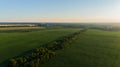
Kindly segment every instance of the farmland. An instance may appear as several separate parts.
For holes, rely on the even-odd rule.
[[[9,30],[22,30],[35,29],[45,29],[45,27],[8,27],[10,28],[5,27],[4,28],[0,28],[0,31]]]
[[[1,63],[0,65],[7,65],[6,63],[4,64],[4,61],[7,61],[14,57],[14,58],[18,58],[20,57],[24,59],[24,57],[23,57],[27,52],[37,48],[39,50],[41,50],[41,47],[45,46],[47,43],[47,50],[46,48],[42,48],[43,51],[45,49],[46,52],[50,52],[49,50],[55,51],[55,55],[46,62],[44,63],[40,63],[40,66],[43,67],[50,67],[48,66],[55,67],[79,67],[77,66],[86,67],[120,67],[120,63],[119,65],[120,59],[120,34],[119,36],[120,32],[119,29],[115,27],[106,26],[104,27],[98,26],[86,28],[85,27],[81,28],[82,27],[76,27],[76,25],[72,25],[75,27],[57,26],[53,26],[49,24],[48,27],[13,27],[5,28],[7,27],[0,28],[0,30],[3,32],[0,32],[0,63]],[[66,44],[72,41],[68,41],[70,40],[65,38],[69,38],[70,37],[63,38],[63,40],[62,41],[66,43],[64,44],[68,46],[64,48],[63,49],[64,45],[62,47],[59,40],[62,37],[64,37],[80,31],[81,29],[85,29],[88,30],[77,35],[77,37],[74,41],[74,38],[71,44],[69,45]],[[33,53],[26,55],[27,56],[31,59],[31,58],[29,55],[33,55],[31,54]],[[36,61],[34,62],[34,58],[32,61],[32,62],[37,63],[36,62]],[[29,60],[29,59],[26,60],[31,63]],[[0,66],[1,67],[6,67],[4,66]],[[56,41],[58,38],[58,42]],[[31,67],[35,67],[37,66],[33,66]],[[66,39],[67,41],[67,42],[65,41]],[[52,53],[47,54],[48,55]],[[44,56],[43,60],[45,58]],[[37,58],[37,59],[41,60],[38,58]],[[14,59],[17,60],[19,59]],[[20,65],[18,62],[17,63]]]
[[[20,32],[16,33],[18,32],[5,33],[4,31],[4,33],[0,33],[0,54],[1,52],[0,57],[0,62],[2,63],[4,61],[16,56],[23,54],[25,52],[35,48],[41,47],[41,45],[45,44],[58,38],[62,36],[66,36],[67,35],[75,32],[81,29],[76,29],[68,28],[66,29],[44,29],[39,31],[29,32],[24,33]]]
[[[42,67],[50,67],[48,66],[55,67],[79,67],[77,66],[84,67],[120,67],[120,63],[119,65],[120,59],[120,34],[119,36],[120,32],[118,31],[119,32],[114,32],[98,30],[93,30],[91,29],[86,32],[81,34],[80,36],[79,34],[78,40],[77,40],[71,45],[67,48],[61,51],[58,51],[58,55],[52,59],[48,62],[42,65]]]

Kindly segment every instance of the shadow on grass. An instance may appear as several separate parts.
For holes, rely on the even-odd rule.
[[[12,58],[16,58],[19,57],[24,56],[31,53],[34,49],[27,51],[17,56],[13,57]],[[7,67],[7,65],[9,61],[9,60],[12,59],[10,58],[0,63],[0,67]]]
[[[23,53],[17,56],[9,58],[10,59],[7,59],[4,61],[0,63],[0,67],[7,67],[9,60],[13,58],[16,58],[27,55],[32,53],[34,49],[37,49],[35,48],[31,50],[30,50]],[[45,43],[47,44],[44,44],[37,48],[43,47],[47,47],[45,46],[49,43]],[[52,41],[51,40],[51,42],[52,42]]]

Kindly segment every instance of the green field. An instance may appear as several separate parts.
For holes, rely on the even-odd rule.
[[[87,32],[83,33],[80,35],[79,34],[78,40],[77,40],[71,45],[67,48],[63,50],[59,51],[58,52],[57,56],[53,58],[46,63],[41,66],[44,67],[120,67],[120,32],[114,32],[98,30],[88,30]]]
[[[22,54],[27,51],[32,50],[32,49],[40,47],[40,46],[49,42],[55,40],[60,37],[68,35],[77,31],[81,29],[75,29],[69,28],[71,29],[46,29],[38,31],[30,32],[20,32],[16,33],[18,32],[6,33],[0,33],[0,63],[1,63],[6,60],[13,57],[18,56]]]
[[[57,55],[51,59],[47,62],[41,65],[43,66],[40,67],[120,67],[120,44],[120,31],[105,31],[101,30],[89,29],[89,30],[85,32],[80,34],[77,39],[76,41],[75,41],[70,45],[66,48],[62,50],[57,51]],[[52,28],[54,29],[44,29],[39,31],[27,32],[18,32],[4,33],[0,33],[0,63],[4,62],[4,61],[16,56],[18,56],[25,53],[26,52],[32,50],[32,49],[40,47],[45,44],[51,41],[53,41],[59,38],[60,37],[66,36],[72,33],[79,31],[81,29],[75,28],[64,28],[66,29],[60,28],[56,29]]]

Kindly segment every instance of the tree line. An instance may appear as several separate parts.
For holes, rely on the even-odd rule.
[[[7,29],[9,30],[0,30],[0,33],[7,33],[20,32],[28,32],[39,31],[43,29],[21,29],[11,30]]]
[[[16,57],[9,60],[7,67],[41,67],[41,64],[45,63],[47,61],[56,55],[56,51],[59,50],[60,50],[66,47],[70,44],[75,40],[76,40],[76,39],[79,35],[81,33],[86,31],[88,29],[84,29],[82,30],[81,30],[72,34],[58,39],[47,44],[43,47],[39,48],[37,48],[31,51],[30,53],[20,57]]]

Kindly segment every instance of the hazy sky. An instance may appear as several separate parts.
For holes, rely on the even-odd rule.
[[[34,22],[32,21],[45,22],[120,22],[120,0],[0,0],[0,21],[3,22],[3,21],[6,22],[11,21],[9,22],[16,21],[28,21]]]

